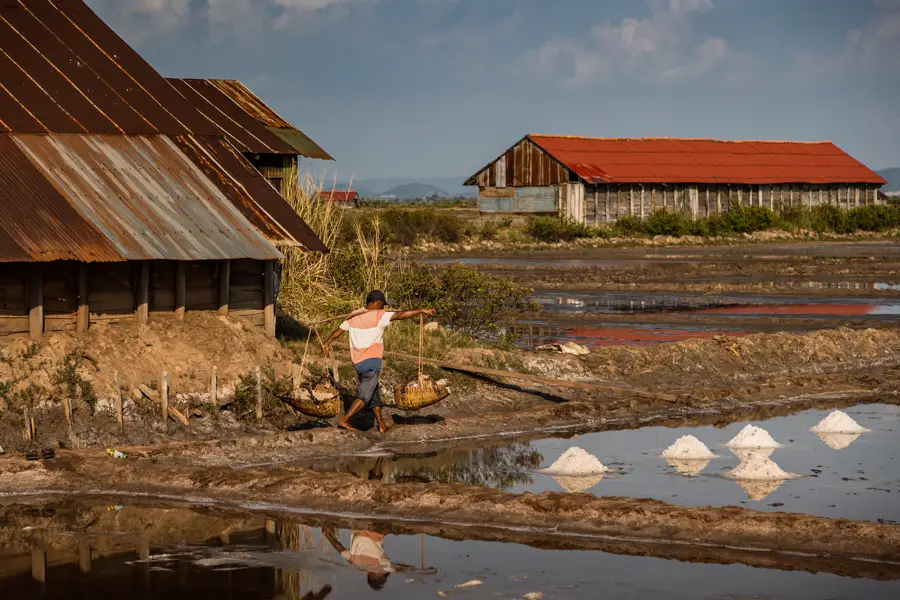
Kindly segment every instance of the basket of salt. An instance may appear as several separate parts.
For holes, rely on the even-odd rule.
[[[438,403],[450,395],[450,391],[444,381],[435,382],[423,372],[424,338],[424,317],[420,315],[420,340],[418,362],[418,375],[416,379],[410,382],[406,386],[398,385],[395,389],[395,403],[398,409],[409,411],[416,411]]]
[[[326,381],[306,387],[300,389],[292,404],[298,411],[310,417],[320,419],[328,419],[336,417],[340,412],[340,405],[341,399],[339,391]]]

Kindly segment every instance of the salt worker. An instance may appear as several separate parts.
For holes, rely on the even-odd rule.
[[[384,310],[388,300],[381,290],[372,290],[365,299],[365,309],[355,312],[336,329],[330,335],[324,342],[322,350],[324,356],[328,356],[331,346],[345,331],[349,333],[351,358],[358,376],[359,385],[357,395],[351,408],[338,423],[338,427],[350,430],[356,430],[350,423],[350,419],[366,406],[374,412],[379,431],[383,434],[386,430],[382,414],[382,405],[379,379],[383,365],[384,342],[383,338],[385,329],[394,321],[411,319],[421,315],[432,316],[436,311],[432,308],[427,308],[393,312]]]

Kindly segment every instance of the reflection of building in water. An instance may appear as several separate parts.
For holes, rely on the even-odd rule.
[[[585,492],[599,483],[603,478],[603,474],[595,474],[586,476],[563,476],[557,475],[552,477],[557,484],[567,493],[578,493]]]
[[[665,458],[664,460],[678,473],[682,475],[691,476],[697,475],[705,469],[710,462],[710,459],[683,459]]]
[[[861,436],[861,433],[826,433],[818,432],[816,434],[822,442],[826,444],[830,448],[834,450],[839,450],[847,448]]]

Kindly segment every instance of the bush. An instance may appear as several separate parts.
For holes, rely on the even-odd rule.
[[[646,232],[653,236],[662,235],[679,237],[689,232],[690,219],[685,214],[678,212],[671,212],[663,209],[655,211],[646,219]]]
[[[482,273],[477,268],[457,263],[441,270],[432,267],[418,266],[397,278],[391,289],[392,300],[410,308],[425,306],[434,307],[437,311],[440,322],[450,330],[465,333],[477,338],[493,340],[512,337],[513,328],[520,316],[537,309],[528,298],[530,290],[512,281]]]
[[[750,233],[771,228],[775,222],[775,216],[772,210],[766,207],[760,206],[750,206],[735,204],[729,210],[722,218],[722,225],[725,230],[729,232],[740,233]]]
[[[386,234],[390,241],[405,246],[412,246],[421,239],[430,239],[446,243],[457,243],[463,238],[463,224],[461,219],[455,215],[430,208],[426,209],[388,209],[382,213],[382,218],[385,224]]]
[[[854,230],[859,230],[875,232],[891,229],[900,226],[900,206],[880,205],[860,207],[850,211],[848,215],[849,227]]]
[[[646,234],[647,232],[646,222],[638,216],[626,216],[617,220],[614,225],[615,230],[624,235],[639,235]]]
[[[526,225],[526,234],[538,241],[551,243],[565,241],[571,241],[575,239],[593,237],[595,232],[588,226],[570,219],[563,219],[552,217],[532,217]]]
[[[852,233],[851,224],[847,212],[834,205],[818,205],[810,209],[810,228],[819,233],[828,232],[833,232],[841,234]]]

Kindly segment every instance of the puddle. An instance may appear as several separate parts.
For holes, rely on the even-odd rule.
[[[152,599],[333,600],[372,598],[407,600],[426,598],[535,598],[565,600],[598,596],[623,599],[660,598],[667,600],[745,598],[859,598],[896,597],[900,592],[900,581],[860,579],[829,574],[756,568],[737,564],[705,564],[708,559],[678,560],[584,550],[541,549],[515,543],[451,540],[408,532],[394,533],[391,527],[346,529],[320,521],[316,523],[267,520],[264,515],[185,507],[124,506],[113,512],[102,506],[76,505],[49,505],[39,509],[6,508],[0,532],[8,542],[0,550],[0,596],[6,600],[140,598]],[[621,550],[632,555],[641,550]]]
[[[563,267],[576,268],[580,267],[601,268],[644,268],[675,265],[680,264],[690,264],[694,261],[666,259],[651,260],[636,258],[611,259],[605,258],[579,258],[549,257],[545,258],[530,256],[504,258],[491,256],[471,256],[467,257],[443,257],[425,258],[419,261],[424,264],[439,265],[445,265],[458,263],[475,266],[522,267]]]
[[[531,295],[546,312],[561,314],[577,314],[581,313],[600,314],[675,313],[685,316],[722,315],[798,317],[802,318],[835,318],[861,316],[879,316],[900,317],[900,300],[890,299],[813,298],[773,296],[720,295],[708,294],[700,295],[653,293],[599,292],[568,292],[540,291]]]
[[[782,445],[767,457],[785,471],[803,476],[781,482],[735,482],[724,475],[754,455],[736,454],[723,446],[748,423],[736,423],[723,427],[647,428],[586,434],[568,439],[553,438],[468,452],[436,453],[428,457],[405,456],[349,460],[344,467],[364,477],[376,476],[387,481],[456,482],[487,486],[516,493],[552,491],[586,491],[598,495],[657,499],[682,506],[743,506],[763,511],[784,511],[861,520],[900,522],[900,447],[897,443],[897,432],[900,427],[900,406],[872,404],[844,410],[855,420],[872,431],[858,436],[834,435],[820,437],[808,430],[831,411],[814,410],[754,423],[765,428]],[[551,464],[571,446],[584,448],[613,470],[598,479],[565,478],[561,480],[534,472]],[[719,457],[708,462],[669,463],[657,456],[679,436],[691,434],[705,443]],[[333,468],[322,464],[316,468]]]

